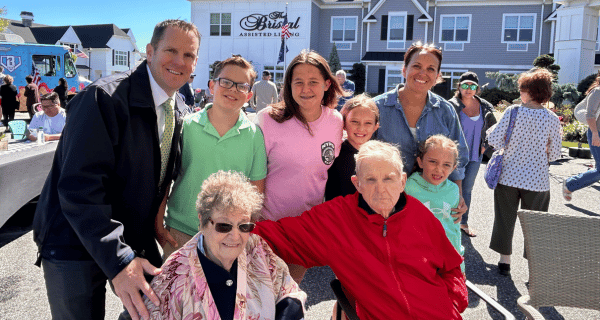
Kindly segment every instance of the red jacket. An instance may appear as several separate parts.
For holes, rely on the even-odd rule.
[[[355,194],[344,197],[339,197],[317,206],[297,217],[284,218],[277,221],[259,222],[254,232],[263,237],[280,257],[287,262],[309,267],[329,265],[346,289],[356,300],[357,313],[361,319],[462,319],[460,314],[468,306],[468,294],[460,266],[462,259],[446,237],[443,227],[430,211],[414,198],[405,194],[407,202],[404,208],[387,219],[378,214],[369,214],[358,206],[359,194]]]

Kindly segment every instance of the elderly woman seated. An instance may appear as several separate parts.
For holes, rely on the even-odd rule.
[[[287,262],[301,265],[307,268],[326,265],[330,266],[355,302],[357,315],[362,319],[461,319],[460,313],[467,307],[468,297],[464,277],[461,272],[460,266],[462,259],[447,238],[442,226],[432,213],[416,199],[404,193],[406,178],[398,149],[390,144],[371,140],[362,145],[356,157],[356,175],[351,178],[359,193],[333,199],[317,206],[297,217],[284,218],[277,221],[261,221],[253,231],[265,239],[279,256]]]
[[[295,320],[303,318],[303,304],[307,296],[292,279],[285,263],[273,253],[267,244],[259,236],[250,234],[262,205],[262,197],[243,175],[236,172],[227,172],[219,171],[204,181],[196,205],[200,220],[200,232],[186,244],[170,256],[162,267],[162,272],[151,281],[151,287],[160,299],[160,306],[156,306],[146,298],[145,302],[153,319],[291,319]]]

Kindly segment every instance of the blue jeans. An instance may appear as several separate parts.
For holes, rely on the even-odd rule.
[[[568,190],[572,192],[590,186],[596,182],[600,181],[600,173],[598,169],[600,165],[600,147],[593,146],[591,145],[592,139],[592,133],[590,129],[588,129],[587,136],[588,141],[591,153],[595,161],[595,167],[587,171],[571,177],[566,180],[566,186]]]
[[[467,205],[468,209],[463,215],[461,220],[461,224],[468,224],[468,216],[470,209],[472,190],[480,167],[481,161],[481,156],[479,161],[469,161],[465,167],[465,176],[462,182],[462,195],[466,205]]]

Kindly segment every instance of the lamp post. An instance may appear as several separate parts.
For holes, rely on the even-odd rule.
[[[92,81],[91,76],[91,70],[92,72],[91,65],[91,56],[92,48],[89,48],[88,51],[89,51],[88,58],[88,77],[90,81]]]

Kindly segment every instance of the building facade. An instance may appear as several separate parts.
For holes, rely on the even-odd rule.
[[[600,1],[576,0],[569,1],[545,0],[358,0],[351,1],[313,0],[288,0],[287,11],[285,2],[268,0],[258,1],[189,0],[191,4],[191,20],[199,29],[202,35],[195,87],[205,87],[211,71],[211,64],[237,53],[251,61],[259,73],[264,70],[274,71],[276,82],[281,80],[285,63],[277,63],[281,43],[280,32],[286,11],[292,37],[287,42],[286,64],[303,49],[313,49],[327,59],[335,45],[343,69],[349,71],[355,62],[366,65],[366,91],[374,94],[384,92],[403,82],[402,72],[404,53],[413,42],[434,43],[442,48],[444,56],[441,69],[445,82],[437,89],[448,94],[464,71],[474,71],[479,75],[480,83],[494,86],[494,81],[485,77],[485,72],[519,73],[530,69],[535,58],[543,54],[553,54],[561,68],[558,79],[562,82],[577,82],[600,68],[600,44],[598,40],[598,15]]]
[[[93,81],[101,77],[129,70],[135,67],[137,62],[142,58],[131,29],[121,29],[113,24],[73,26],[50,26],[33,23],[34,15],[30,12],[21,12],[22,21],[10,20],[7,28],[0,36],[0,41],[60,45],[68,46],[76,53],[82,53],[86,55],[79,54],[76,63],[79,75]]]

